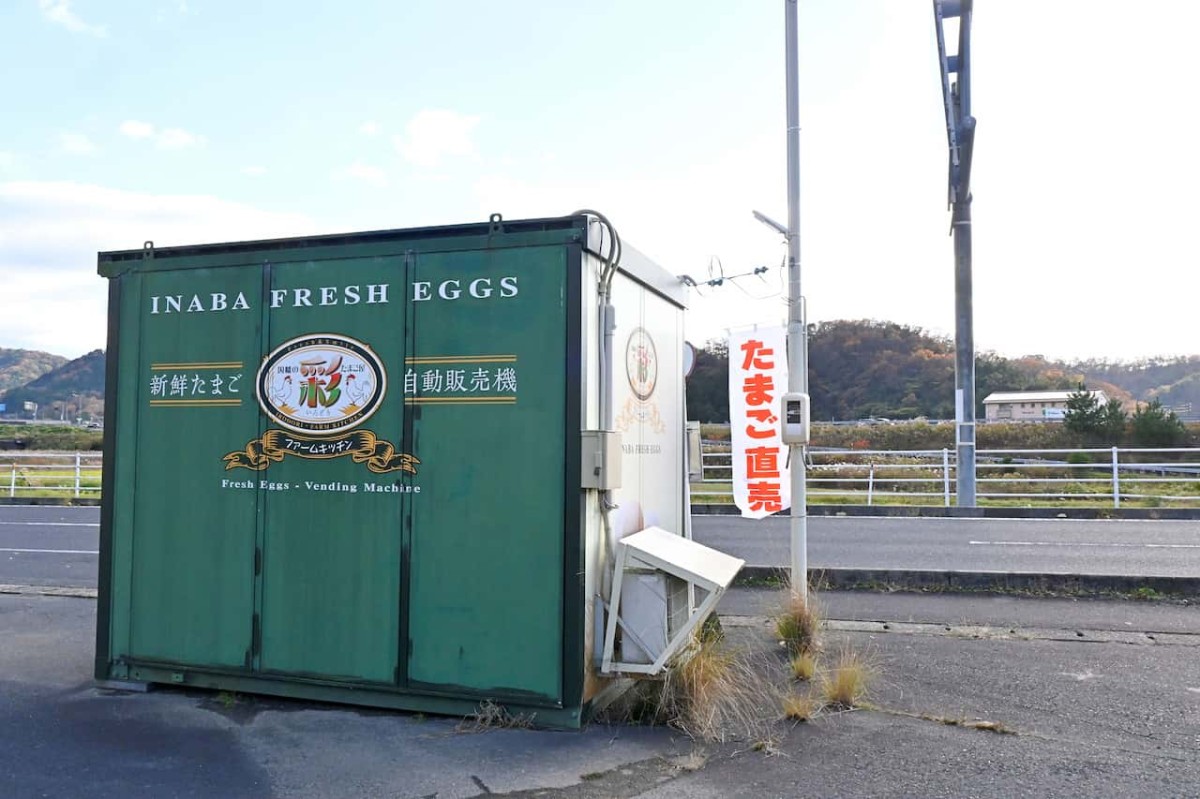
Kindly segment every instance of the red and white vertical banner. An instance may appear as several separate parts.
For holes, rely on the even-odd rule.
[[[779,415],[781,398],[787,388],[786,329],[780,326],[766,328],[760,327],[731,332],[729,338],[729,365],[733,492],[735,504],[746,518],[761,518],[790,507],[790,487],[787,446],[782,441]]]

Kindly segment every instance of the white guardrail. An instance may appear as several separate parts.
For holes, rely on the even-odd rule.
[[[985,504],[1013,504],[1059,506],[1085,502],[1121,508],[1123,502],[1146,507],[1200,507],[1200,448],[1135,449],[1114,447],[1099,449],[1001,449],[977,451],[977,497]],[[819,448],[811,447],[807,450],[808,495],[809,503],[866,504],[953,505],[955,497],[956,452],[952,449],[892,451]],[[728,441],[703,441],[703,478],[692,483],[693,502],[731,501],[732,464]]]
[[[1104,449],[1001,449],[977,451],[977,496],[983,504],[1016,503],[1032,506],[1059,506],[1085,502],[1120,507],[1125,503],[1142,506],[1200,507],[1200,448]],[[807,454],[809,503],[954,505],[956,457],[954,449],[887,451],[809,447]],[[0,495],[15,499],[35,497],[100,498],[103,463],[101,452],[68,453],[0,451]],[[703,478],[691,483],[693,502],[731,502],[732,469],[729,442],[703,441]]]
[[[89,498],[100,498],[102,470],[102,452],[79,452],[71,453],[0,451],[0,495],[14,499],[40,497]]]

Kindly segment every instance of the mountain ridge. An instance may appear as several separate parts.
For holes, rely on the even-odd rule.
[[[813,420],[874,418],[954,418],[954,341],[919,328],[880,320],[837,320],[816,325],[809,339],[810,388]],[[982,401],[994,391],[1075,390],[1080,384],[1118,399],[1131,411],[1138,403],[1156,399],[1185,418],[1200,416],[1200,356],[1150,357],[1127,362],[1090,359],[1072,362],[1050,360],[1036,354],[1012,358],[981,351],[976,357],[977,417],[983,418]],[[38,402],[42,415],[61,418],[103,415],[104,381],[104,352],[98,349],[74,360],[39,351],[0,348],[0,402],[8,405],[8,416],[22,415],[24,402]],[[705,421],[728,420],[728,354],[722,341],[711,341],[699,350],[696,368],[688,382],[689,418]]]

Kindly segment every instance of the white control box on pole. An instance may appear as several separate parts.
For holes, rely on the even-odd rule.
[[[782,439],[784,443],[791,445],[807,445],[810,440],[810,399],[808,393],[791,392],[783,395],[782,400]]]

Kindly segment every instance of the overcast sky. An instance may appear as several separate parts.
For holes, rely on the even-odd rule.
[[[750,217],[752,208],[786,221],[783,1],[616,0],[607,3],[360,0],[353,4],[281,0],[9,0],[0,5],[0,301],[0,346],[39,349],[73,357],[104,345],[106,287],[95,271],[96,251],[294,235],[482,221],[495,211],[509,218],[563,215],[583,206],[603,210],[627,241],[673,272],[700,278],[772,267],[765,277],[739,280],[694,296],[688,337],[699,343],[743,324],[783,322],[782,240]],[[1110,0],[976,0],[972,109],[979,120],[974,173],[976,345],[1002,354],[1121,358],[1200,353],[1196,327],[1200,155],[1195,144],[1200,2],[1177,0],[1146,5]],[[946,146],[931,6],[926,0],[801,0],[802,277],[810,321],[873,317],[953,333],[953,261],[946,198]]]

